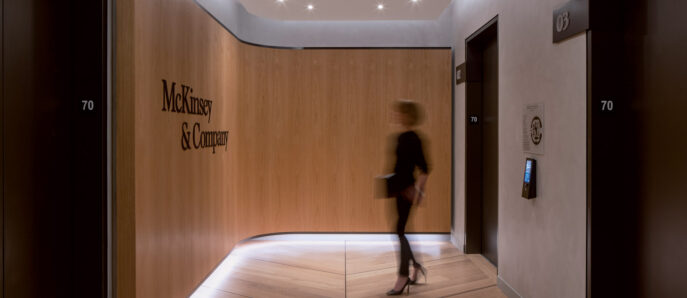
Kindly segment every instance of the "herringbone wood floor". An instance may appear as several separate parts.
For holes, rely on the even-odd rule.
[[[193,295],[192,298],[209,297],[386,297],[384,293],[393,286],[397,271],[398,246],[397,241],[378,241],[372,242],[354,241],[267,241],[252,240],[240,245],[229,256],[201,286]],[[410,295],[418,297],[445,297],[478,298],[505,297],[496,286],[496,269],[480,255],[464,255],[449,242],[430,241],[432,242],[410,242],[416,257],[428,270],[427,282],[411,287]]]

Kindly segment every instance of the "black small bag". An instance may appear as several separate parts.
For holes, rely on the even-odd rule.
[[[375,177],[375,198],[392,198],[397,196],[402,190],[399,183],[398,179],[399,177],[395,173],[391,173],[386,175]]]

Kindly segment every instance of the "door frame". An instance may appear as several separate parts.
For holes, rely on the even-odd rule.
[[[4,170],[5,165],[4,144],[4,131],[5,127],[4,123],[5,119],[4,108],[4,33],[4,0],[0,0],[0,297],[4,297],[5,288],[4,259],[4,209],[4,185],[5,181]]]
[[[466,82],[465,93],[465,117],[466,121],[465,132],[465,238],[464,254],[482,253],[482,131],[482,58],[480,53],[484,42],[496,37],[498,46],[498,15],[497,15],[465,39]],[[476,123],[471,123],[470,115],[479,117]]]

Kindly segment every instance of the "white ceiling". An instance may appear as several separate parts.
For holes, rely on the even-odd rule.
[[[436,20],[452,0],[418,0],[416,4],[410,0],[284,0],[283,4],[275,0],[239,0],[249,13],[265,18],[279,20],[311,20],[342,21],[365,20]],[[315,8],[310,12],[306,7],[311,3]],[[384,5],[384,9],[380,11],[376,8],[380,4]]]

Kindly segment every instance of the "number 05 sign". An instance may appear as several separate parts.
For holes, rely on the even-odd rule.
[[[560,42],[572,36],[587,30],[589,26],[588,15],[589,5],[588,0],[570,0],[563,6],[553,11],[553,42],[556,43]]]

